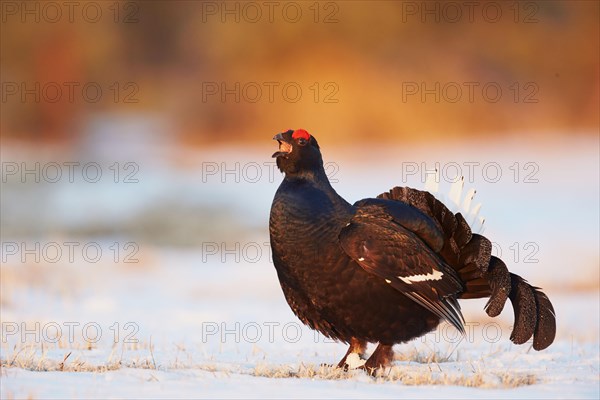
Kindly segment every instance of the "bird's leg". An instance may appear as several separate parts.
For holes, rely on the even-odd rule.
[[[346,362],[348,357],[353,353],[358,354],[359,358],[364,358],[365,350],[366,352],[367,343],[358,339],[353,337],[350,342],[350,346],[344,357],[342,359],[337,366],[339,368],[343,368],[344,370],[348,370],[348,365]]]
[[[375,377],[378,369],[382,369],[391,365],[394,356],[393,349],[393,345],[387,345],[380,343],[362,368],[366,370],[366,372]]]

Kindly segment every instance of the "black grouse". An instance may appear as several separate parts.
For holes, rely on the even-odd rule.
[[[274,155],[278,168],[286,175],[274,196],[270,216],[270,238],[274,263],[285,298],[293,311],[303,323],[329,337],[350,344],[349,350],[337,366],[346,369],[348,356],[354,353],[363,356],[367,343],[378,343],[377,348],[362,367],[371,373],[390,364],[393,358],[392,346],[421,336],[435,329],[441,320],[445,320],[464,333],[463,319],[457,299],[489,298],[484,310],[492,317],[499,315],[507,299],[511,299],[515,321],[510,339],[517,344],[523,344],[533,336],[533,349],[543,350],[553,342],[556,330],[554,309],[547,296],[539,289],[528,284],[523,278],[509,272],[504,262],[491,254],[492,243],[483,236],[472,233],[462,214],[455,214],[428,192],[405,187],[397,187],[374,198],[363,199],[351,205],[335,192],[326,175],[319,146],[316,139],[304,129],[286,131],[275,136],[280,148]]]

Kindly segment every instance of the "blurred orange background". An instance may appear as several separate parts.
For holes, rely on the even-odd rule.
[[[2,3],[1,71],[2,75],[2,139],[71,143],[88,130],[90,121],[115,115],[151,115],[169,122],[168,134],[184,145],[236,140],[260,140],[282,129],[303,127],[323,138],[366,136],[370,139],[411,141],[459,137],[486,137],[527,132],[556,135],[597,134],[599,123],[599,3],[595,1],[479,2],[198,2],[137,1],[133,2],[78,2],[70,7],[63,2],[7,2]]]

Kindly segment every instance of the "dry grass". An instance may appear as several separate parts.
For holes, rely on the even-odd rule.
[[[449,362],[455,354],[453,350],[449,350],[446,354],[442,354],[439,350],[434,350],[420,351],[415,348],[409,352],[404,351],[402,352],[395,352],[394,357],[394,361],[408,362],[412,362],[420,364],[436,364]]]
[[[504,372],[500,373],[496,372],[485,372],[479,371],[472,373],[464,373],[458,372],[452,373],[425,371],[415,371],[409,368],[395,366],[387,370],[381,372],[376,379],[380,382],[384,382],[391,381],[413,386],[424,385],[446,385],[485,388],[512,388],[522,386],[531,385],[537,383],[537,378],[531,374],[524,374]]]
[[[428,368],[418,368],[399,366],[394,366],[383,370],[379,370],[373,382],[378,383],[395,382],[410,386],[429,385],[445,385],[485,388],[511,388],[528,385],[532,385],[538,382],[537,378],[531,374],[485,372],[478,371],[473,373],[456,372],[452,373],[435,372]],[[255,376],[273,378],[292,378],[307,379],[340,380],[351,379],[364,372],[360,370],[345,371],[334,366],[324,365],[306,365],[302,364],[296,368],[289,365],[272,365],[262,364],[256,366],[251,375]]]
[[[117,346],[114,346],[112,351],[104,363],[91,363],[78,356],[73,356],[73,350],[91,350],[92,348],[85,344],[78,346],[73,346],[71,350],[65,350],[62,360],[48,357],[48,347],[36,345],[24,345],[19,348],[15,347],[12,352],[7,357],[4,351],[0,360],[0,368],[19,368],[34,371],[53,371],[76,372],[94,372],[99,373],[116,370],[123,368],[153,369],[157,369],[152,349],[152,345],[150,343],[150,354],[146,357],[139,357],[128,360],[123,360],[123,350],[125,350],[125,345],[121,349],[121,354],[117,356],[118,350]],[[57,349],[64,349],[64,346],[56,346]]]
[[[463,361],[458,365],[456,359],[458,358],[455,347],[447,349],[431,349],[397,352],[394,358],[397,365],[378,371],[372,382],[377,383],[395,382],[400,384],[413,386],[426,385],[456,386],[503,389],[531,385],[538,383],[538,379],[534,374],[484,368],[479,362]],[[271,365],[264,363],[256,366],[250,375],[273,378],[289,378],[335,380],[353,379],[366,373],[361,370],[354,370],[346,371],[331,365],[325,365],[301,364],[297,367],[289,365]]]
[[[34,371],[50,371],[103,373],[124,368],[163,370],[163,371],[193,369],[226,376],[236,374],[277,379],[286,378],[321,380],[349,380],[367,376],[363,370],[345,371],[332,365],[320,364],[301,364],[297,366],[289,364],[272,364],[264,362],[257,363],[254,368],[246,368],[239,365],[210,362],[197,363],[189,359],[185,362],[177,360],[166,365],[157,364],[154,355],[152,342],[145,347],[144,356],[123,360],[123,346],[119,349],[115,346],[105,362],[92,363],[73,355],[73,350],[65,350],[62,358],[48,357],[48,349],[40,346],[26,345],[16,348],[7,357],[5,351],[0,362],[0,373],[5,373],[7,368],[18,368]],[[450,362],[447,357],[435,352],[420,352],[415,349],[412,353],[401,353],[395,360],[409,365],[397,365],[378,371],[372,382],[378,384],[392,382],[411,386],[430,385],[475,387],[480,388],[511,388],[535,384],[539,381],[534,375],[515,372],[482,369],[470,362],[462,362],[469,369],[465,371],[461,366],[443,367],[439,363]]]
[[[14,367],[34,371],[53,371],[76,372],[105,372],[113,370],[117,370],[121,368],[121,361],[117,360],[98,365],[94,365],[82,360],[78,357],[72,358],[72,352],[70,351],[65,354],[62,360],[51,359],[47,357],[47,353],[43,351],[39,357],[37,349],[31,346],[27,346],[20,349],[5,359],[3,357],[0,361],[0,367],[1,369]]]
[[[356,375],[355,371],[345,371],[335,366],[323,364],[318,365],[310,364],[306,365],[301,363],[297,368],[290,365],[269,365],[265,363],[259,363],[250,374],[254,376],[274,378],[290,378],[313,379],[337,380],[349,379]]]

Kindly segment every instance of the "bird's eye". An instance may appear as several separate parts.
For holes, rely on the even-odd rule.
[[[298,144],[302,146],[304,146],[308,143],[306,139],[302,138],[299,138],[297,141]]]

